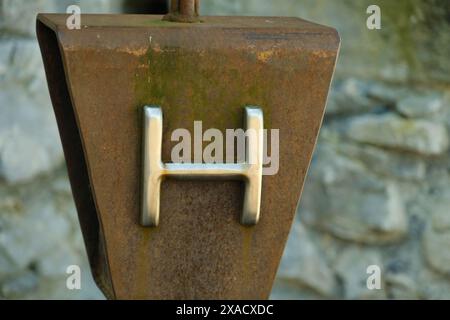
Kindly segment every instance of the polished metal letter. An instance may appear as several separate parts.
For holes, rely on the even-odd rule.
[[[180,179],[237,180],[246,181],[243,209],[241,217],[241,225],[254,225],[259,221],[262,183],[263,143],[263,114],[261,109],[256,107],[246,107],[246,128],[249,133],[246,143],[246,160],[242,163],[162,163],[161,153],[162,147],[162,109],[156,106],[144,106],[143,144],[143,168],[141,224],[146,227],[155,227],[159,224],[160,190],[162,179],[167,176]]]

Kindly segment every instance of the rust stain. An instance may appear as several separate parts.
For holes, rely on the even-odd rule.
[[[247,227],[241,227],[242,233],[242,244],[241,248],[242,252],[242,264],[243,272],[242,270],[243,275],[242,279],[245,281],[250,278],[251,272],[252,258],[251,254],[252,244],[252,229]],[[242,285],[243,290],[245,291],[248,286],[249,285]]]
[[[147,50],[148,49],[146,47],[136,48],[123,47],[125,48],[116,48],[117,52],[125,53],[130,54],[136,56],[142,56],[146,54]]]
[[[154,43],[156,44],[152,45],[152,50],[157,53],[161,53],[163,51],[158,43]]]
[[[266,51],[258,52],[257,55],[257,59],[262,62],[265,63],[273,56],[274,52],[273,50],[268,50]]]
[[[318,51],[313,51],[312,53],[315,57],[322,58],[329,58],[335,56],[335,53],[331,51],[321,50],[316,50]]]
[[[149,282],[150,278],[146,276],[151,271],[151,260],[152,258],[149,254],[152,243],[151,240],[151,229],[147,230],[143,230],[142,246],[140,246],[138,254],[143,258],[136,262],[137,265],[135,274],[133,276],[139,281],[136,281],[136,299],[145,299],[148,297],[151,286]]]

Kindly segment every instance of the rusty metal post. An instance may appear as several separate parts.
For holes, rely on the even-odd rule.
[[[170,5],[170,12],[166,15],[165,15],[163,19],[168,21],[179,22],[186,22],[190,23],[195,22],[200,22],[199,13],[199,4],[200,0],[171,0]]]
[[[53,106],[56,115],[73,193],[94,279],[107,298],[115,299],[264,299],[268,298],[294,216],[321,123],[340,44],[337,30],[296,18],[280,17],[202,17],[202,23],[180,24],[169,21],[198,22],[198,1],[172,1],[171,12],[164,22],[159,15],[81,15],[81,30],[69,30],[66,26],[67,14],[38,14],[37,32]],[[279,167],[275,173],[261,176],[261,136],[247,146],[246,153],[256,155],[257,162],[211,164],[197,163],[179,164],[171,162],[171,133],[180,127],[194,133],[196,120],[201,120],[204,128],[214,128],[223,134],[229,129],[246,127],[279,131],[279,144],[268,152],[278,151]]]

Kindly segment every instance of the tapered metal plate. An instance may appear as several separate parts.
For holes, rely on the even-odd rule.
[[[81,30],[67,30],[66,15],[38,15],[37,29],[51,95],[60,131],[74,195],[94,277],[108,298],[127,299],[263,299],[268,297],[291,225],[323,116],[324,108],[339,46],[339,37],[334,29],[310,23],[297,18],[247,17],[202,17],[203,23],[184,24],[161,21],[161,16],[133,15],[81,15]],[[239,224],[243,200],[243,184],[238,181],[177,181],[169,179],[162,183],[160,205],[161,217],[157,228],[148,228],[140,226],[142,115],[144,105],[159,105],[164,113],[162,160],[169,163],[171,147],[176,143],[170,141],[171,132],[179,127],[193,130],[194,120],[202,120],[204,128],[226,129],[243,127],[245,105],[257,105],[263,110],[265,129],[280,129],[279,170],[276,175],[263,176],[260,220],[255,226],[247,227]]]

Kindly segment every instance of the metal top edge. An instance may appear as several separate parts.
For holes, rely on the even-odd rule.
[[[142,28],[149,28],[154,27],[163,28],[167,27],[214,28],[246,28],[250,29],[254,28],[275,29],[293,29],[306,32],[312,32],[325,34],[338,33],[334,28],[314,23],[295,17],[271,17],[235,16],[202,16],[202,23],[189,24],[174,22],[162,21],[162,15],[124,14],[82,14],[81,19],[83,28],[96,27],[100,27],[104,28],[113,27]],[[55,31],[61,28],[65,28],[68,14],[38,13],[37,19]]]

